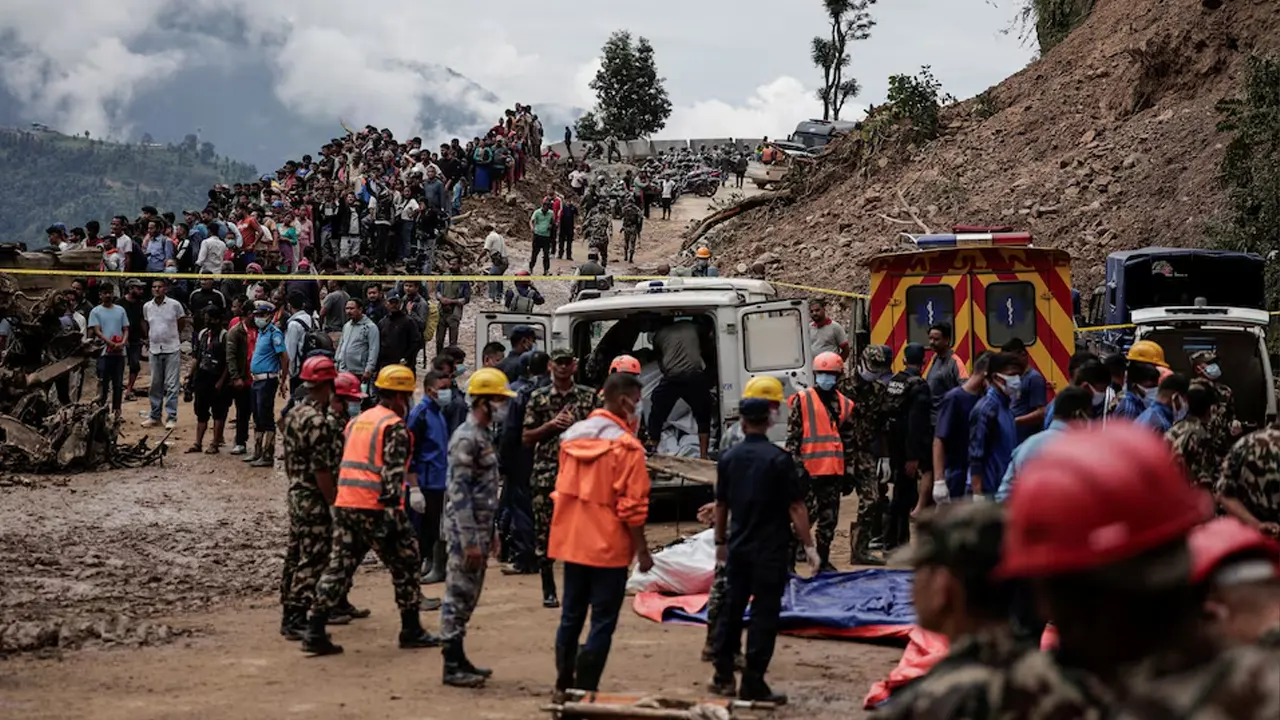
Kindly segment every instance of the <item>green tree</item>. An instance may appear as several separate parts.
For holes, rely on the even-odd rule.
[[[823,85],[817,92],[817,97],[823,104],[823,120],[839,120],[841,112],[847,100],[860,94],[862,88],[856,79],[845,74],[852,63],[849,48],[850,43],[867,39],[876,23],[871,17],[869,9],[877,0],[823,0],[829,23],[829,32],[827,36],[818,36],[813,39],[811,49],[811,59],[823,74]]]
[[[577,122],[577,135],[584,140],[593,139],[591,135],[632,139],[652,135],[663,128],[672,108],[665,86],[665,78],[660,77],[657,71],[653,48],[646,38],[640,37],[636,41],[628,31],[616,31],[603,46],[602,66],[590,84],[597,97],[596,107]]]
[[[1041,55],[1047,53],[1087,19],[1095,6],[1096,0],[1023,0],[1016,25],[1020,27],[1022,39],[1026,40],[1034,29]]]

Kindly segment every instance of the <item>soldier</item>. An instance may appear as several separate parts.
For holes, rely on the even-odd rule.
[[[640,233],[643,220],[640,207],[636,203],[635,199],[632,194],[627,200],[622,212],[622,227],[624,238],[624,262],[633,262],[638,238]]]
[[[390,570],[401,617],[400,648],[437,647],[440,639],[422,629],[420,619],[419,553],[415,533],[404,510],[405,475],[409,456],[409,435],[404,422],[416,384],[412,370],[402,365],[389,365],[380,371],[375,382],[380,403],[348,422],[333,511],[333,538],[329,562],[317,589],[302,646],[304,651],[314,655],[340,654],[343,648],[333,643],[324,629],[330,613],[346,591],[365,551],[371,547]]]
[[[987,698],[988,686],[1020,655],[1031,648],[1017,644],[1007,619],[1012,595],[1010,585],[988,577],[999,561],[1004,522],[1001,506],[993,504],[960,503],[944,505],[918,519],[915,544],[895,556],[895,561],[914,566],[912,594],[919,627],[947,636],[949,654],[920,679],[905,687],[872,715],[879,720],[915,718],[984,718],[993,716]]]
[[[587,215],[585,231],[587,236],[588,249],[595,249],[599,253],[601,266],[607,267],[608,251],[612,233],[612,221],[608,215],[606,209],[601,206],[597,206]]]
[[[1215,494],[1226,513],[1233,516],[1273,537],[1280,536],[1280,427],[1274,424],[1246,436],[1233,446],[1225,459],[1214,489]]]
[[[1166,433],[1166,439],[1181,462],[1188,476],[1194,483],[1207,491],[1212,491],[1221,463],[1208,428],[1208,422],[1213,410],[1213,389],[1206,383],[1199,381],[1192,383],[1187,395],[1188,415],[1173,425]]]
[[[487,559],[491,548],[499,496],[499,473],[497,452],[489,427],[503,424],[510,407],[509,400],[517,395],[508,388],[505,374],[494,368],[481,368],[470,377],[467,389],[470,406],[469,419],[450,437],[448,452],[448,480],[445,501],[445,534],[448,546],[447,576],[444,603],[441,614],[441,638],[444,658],[443,683],[449,686],[479,688],[492,673],[489,669],[475,667],[466,656],[463,644],[467,624],[477,604],[483,586]]]
[[[1238,438],[1242,435],[1243,429],[1236,415],[1233,392],[1229,386],[1221,382],[1222,372],[1215,352],[1206,350],[1192,353],[1189,357],[1194,378],[1199,382],[1207,384],[1213,392],[1213,406],[1206,427],[1213,441],[1215,453],[1220,457],[1224,457]]]
[[[554,561],[547,556],[548,539],[553,512],[551,494],[554,489],[559,457],[559,436],[574,423],[582,421],[601,405],[594,389],[573,382],[578,363],[571,350],[559,348],[550,352],[552,385],[536,390],[530,397],[524,420],[522,437],[524,444],[534,449],[533,471],[531,477],[536,543],[536,554],[542,581],[543,607],[558,609],[559,605],[554,574]]]
[[[843,371],[843,361],[837,353],[827,352],[814,358],[815,387],[804,390],[792,396],[785,445],[802,476],[807,476],[809,486],[805,501],[810,523],[816,527],[816,543],[821,572],[835,570],[830,561],[830,549],[837,525],[841,492],[855,468],[857,447],[854,436],[853,403],[835,388]],[[870,534],[857,527],[851,542],[858,557],[870,557],[869,545]],[[861,492],[859,518],[864,517]],[[874,499],[868,495],[866,501],[868,508]]]
[[[1205,603],[1205,615],[1214,634],[1231,644],[1239,645],[1255,643],[1272,648],[1280,648],[1280,544],[1234,518],[1222,517],[1193,529],[1188,541],[1193,563],[1193,581],[1204,586],[1209,591]]]
[[[910,513],[918,501],[918,482],[921,475],[932,472],[932,428],[930,424],[931,394],[923,376],[923,368],[926,356],[924,346],[918,343],[909,343],[904,349],[904,370],[892,376],[886,389],[887,403],[887,441],[892,477],[893,493],[886,512],[885,529],[885,545],[887,550],[908,542],[910,531]]]
[[[841,378],[837,389],[854,403],[851,418],[853,424],[855,460],[851,473],[846,473],[846,483],[840,488],[843,496],[856,491],[858,499],[858,517],[850,525],[850,555],[852,562],[859,564],[878,564],[879,560],[869,553],[874,545],[884,549],[883,518],[888,490],[888,464],[884,433],[888,423],[888,401],[887,384],[881,381],[887,372],[891,362],[886,347],[879,345],[868,345],[862,352],[857,373]],[[862,551],[852,542],[856,538],[860,539],[865,535],[868,541]]]
[[[281,583],[281,599],[283,610],[281,634],[291,640],[301,640],[306,630],[306,616],[314,598],[316,584],[327,565],[331,536],[330,506],[336,497],[335,471],[339,463],[341,443],[341,428],[335,428],[328,418],[337,372],[332,360],[321,355],[304,361],[299,376],[308,389],[306,398],[285,417],[283,429],[284,463],[289,482],[288,503],[290,525],[288,545]]]
[[[1047,445],[1026,466],[1008,504],[1003,555],[994,577],[1029,580],[1038,607],[1046,608],[1059,632],[1059,649],[1053,653],[1028,653],[1016,660],[990,690],[1001,706],[992,717],[1269,718],[1280,716],[1280,684],[1275,655],[1250,646],[1226,650],[1202,622],[1204,590],[1194,585],[1187,534],[1207,518],[1209,506],[1183,473],[1166,444],[1144,428],[1116,423],[1072,430]]]

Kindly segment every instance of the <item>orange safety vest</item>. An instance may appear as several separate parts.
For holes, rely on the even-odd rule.
[[[839,407],[839,421],[834,421],[815,388],[809,388],[793,396],[802,420],[803,435],[800,446],[800,456],[806,470],[812,477],[844,475],[845,471],[844,449],[838,429],[850,418],[855,404],[842,393],[835,392]]]
[[[383,494],[382,471],[384,465],[383,450],[384,439],[387,429],[398,423],[403,423],[403,419],[393,411],[381,405],[376,405],[349,421],[346,430],[346,438],[337,485],[337,495],[333,506],[354,509],[381,510],[385,508],[378,498]]]

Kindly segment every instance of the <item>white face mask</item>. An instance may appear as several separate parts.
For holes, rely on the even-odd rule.
[[[1015,399],[1018,397],[1020,390],[1021,377],[1017,375],[999,375],[998,373],[997,377],[1004,381],[1004,393],[1011,399]]]
[[[453,392],[451,388],[445,388],[437,391],[437,396],[436,400],[438,405],[443,406],[450,405],[453,398]]]
[[[500,424],[504,423],[509,413],[509,402],[503,402],[499,404],[491,404],[491,422]]]

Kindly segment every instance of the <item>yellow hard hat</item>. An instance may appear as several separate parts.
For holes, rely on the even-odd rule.
[[[749,380],[744,389],[742,400],[759,399],[780,403],[784,402],[784,390],[781,381],[773,376],[758,376]]]
[[[467,393],[472,396],[495,396],[516,397],[517,394],[509,389],[506,374],[495,368],[481,368],[473,373],[468,382]]]
[[[711,252],[708,247],[702,246],[697,249],[696,253],[696,257],[701,258],[711,258]]]
[[[1127,360],[1151,364],[1159,367],[1168,368],[1163,348],[1155,342],[1147,340],[1141,340],[1134,343],[1128,351]]]
[[[385,367],[380,370],[375,382],[375,387],[398,392],[413,393],[416,386],[415,377],[413,371],[405,365],[393,364]]]

